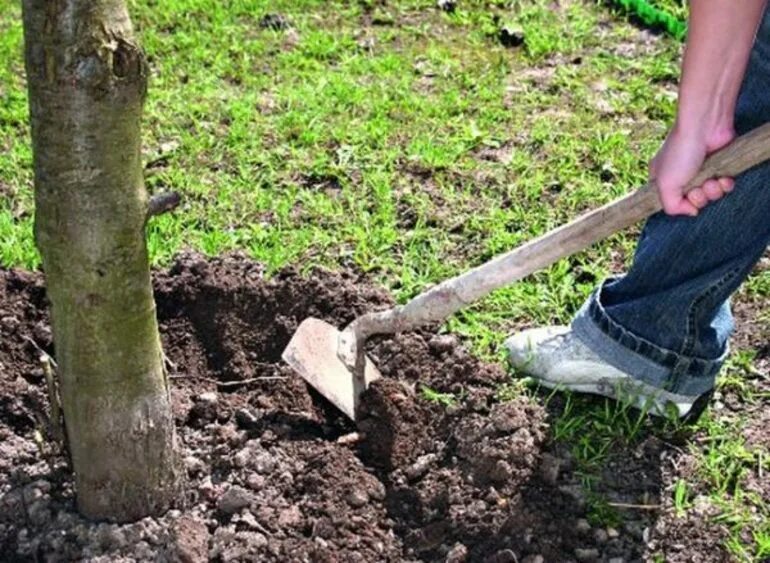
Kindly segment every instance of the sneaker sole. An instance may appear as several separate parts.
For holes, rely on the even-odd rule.
[[[583,394],[590,394],[607,398],[617,401],[623,401],[627,398],[629,403],[638,409],[660,417],[667,417],[667,404],[673,404],[677,409],[680,418],[686,417],[692,408],[693,404],[697,398],[693,398],[672,394],[636,381],[621,380],[614,382],[607,380],[594,383],[572,384],[561,382],[555,382],[540,378],[532,377],[533,381],[546,388],[556,390],[566,390]],[[623,389],[618,393],[618,388],[624,385],[635,389]]]

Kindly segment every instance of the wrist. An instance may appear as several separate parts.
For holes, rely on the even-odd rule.
[[[684,104],[680,105],[672,131],[675,136],[703,143],[709,152],[728,143],[734,136],[734,111],[730,104],[712,103],[701,108]]]
[[[723,139],[728,136],[732,137],[734,127],[735,95],[731,92],[709,92],[702,88],[692,88],[690,84],[683,82],[680,92],[679,103],[674,128],[680,134],[705,140],[710,145],[712,139]]]

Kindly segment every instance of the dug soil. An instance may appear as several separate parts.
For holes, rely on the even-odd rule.
[[[569,450],[552,439],[552,415],[531,398],[502,399],[498,389],[510,379],[503,367],[476,360],[454,336],[427,330],[371,341],[368,352],[385,377],[366,393],[363,419],[357,426],[341,416],[280,361],[280,354],[301,320],[314,315],[341,327],[359,314],[393,305],[387,293],[357,275],[317,270],[305,275],[289,269],[267,279],[259,265],[236,255],[211,260],[185,254],[167,271],[154,274],[159,320],[170,372],[173,406],[187,482],[179,507],[160,517],[123,525],[88,522],[76,513],[72,480],[65,459],[48,440],[48,401],[41,354],[53,352],[44,285],[40,274],[0,270],[0,561],[484,561],[509,562],[594,561],[633,562],[661,552],[671,561],[725,561],[718,529],[664,525],[667,490],[679,450],[649,436],[610,461],[598,490],[619,505],[629,505],[615,527],[597,526],[587,519],[590,504]]]

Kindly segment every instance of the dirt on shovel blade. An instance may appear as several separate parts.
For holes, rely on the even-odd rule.
[[[586,518],[589,504],[568,451],[551,443],[547,411],[525,397],[503,403],[495,393],[508,378],[503,368],[476,360],[454,337],[425,330],[370,342],[369,355],[385,376],[364,395],[364,418],[357,427],[315,393],[280,360],[281,353],[301,320],[312,315],[342,327],[360,313],[393,305],[386,293],[354,274],[317,271],[306,277],[288,269],[267,280],[259,265],[236,255],[210,260],[185,254],[167,271],[155,273],[154,281],[164,348],[172,364],[172,400],[188,484],[178,509],[128,525],[87,522],[76,513],[71,476],[64,457],[34,437],[46,431],[47,400],[39,348],[53,354],[44,286],[40,274],[0,271],[0,561],[453,561],[634,561],[642,559],[649,541],[682,541],[704,554],[704,559],[676,559],[712,561],[720,537],[673,528],[660,531],[654,511],[633,512],[615,529],[592,525]],[[661,456],[668,453],[664,445],[650,437],[608,470],[613,476],[611,496],[621,502],[661,497]],[[455,398],[444,402],[426,400],[422,386]]]

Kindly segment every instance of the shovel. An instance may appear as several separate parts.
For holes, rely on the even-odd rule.
[[[282,355],[283,359],[314,388],[351,419],[355,420],[361,394],[375,380],[381,376],[375,365],[366,357],[364,350],[366,340],[373,335],[398,333],[443,320],[452,314],[494,291],[571,255],[661,210],[661,206],[654,183],[650,181],[641,188],[493,259],[465,273],[445,281],[418,295],[407,303],[384,311],[365,314],[357,318],[341,331],[320,319],[308,318],[302,322]],[[711,178],[736,176],[770,158],[770,122],[736,139],[729,145],[707,158],[698,174],[689,182],[688,190]]]

